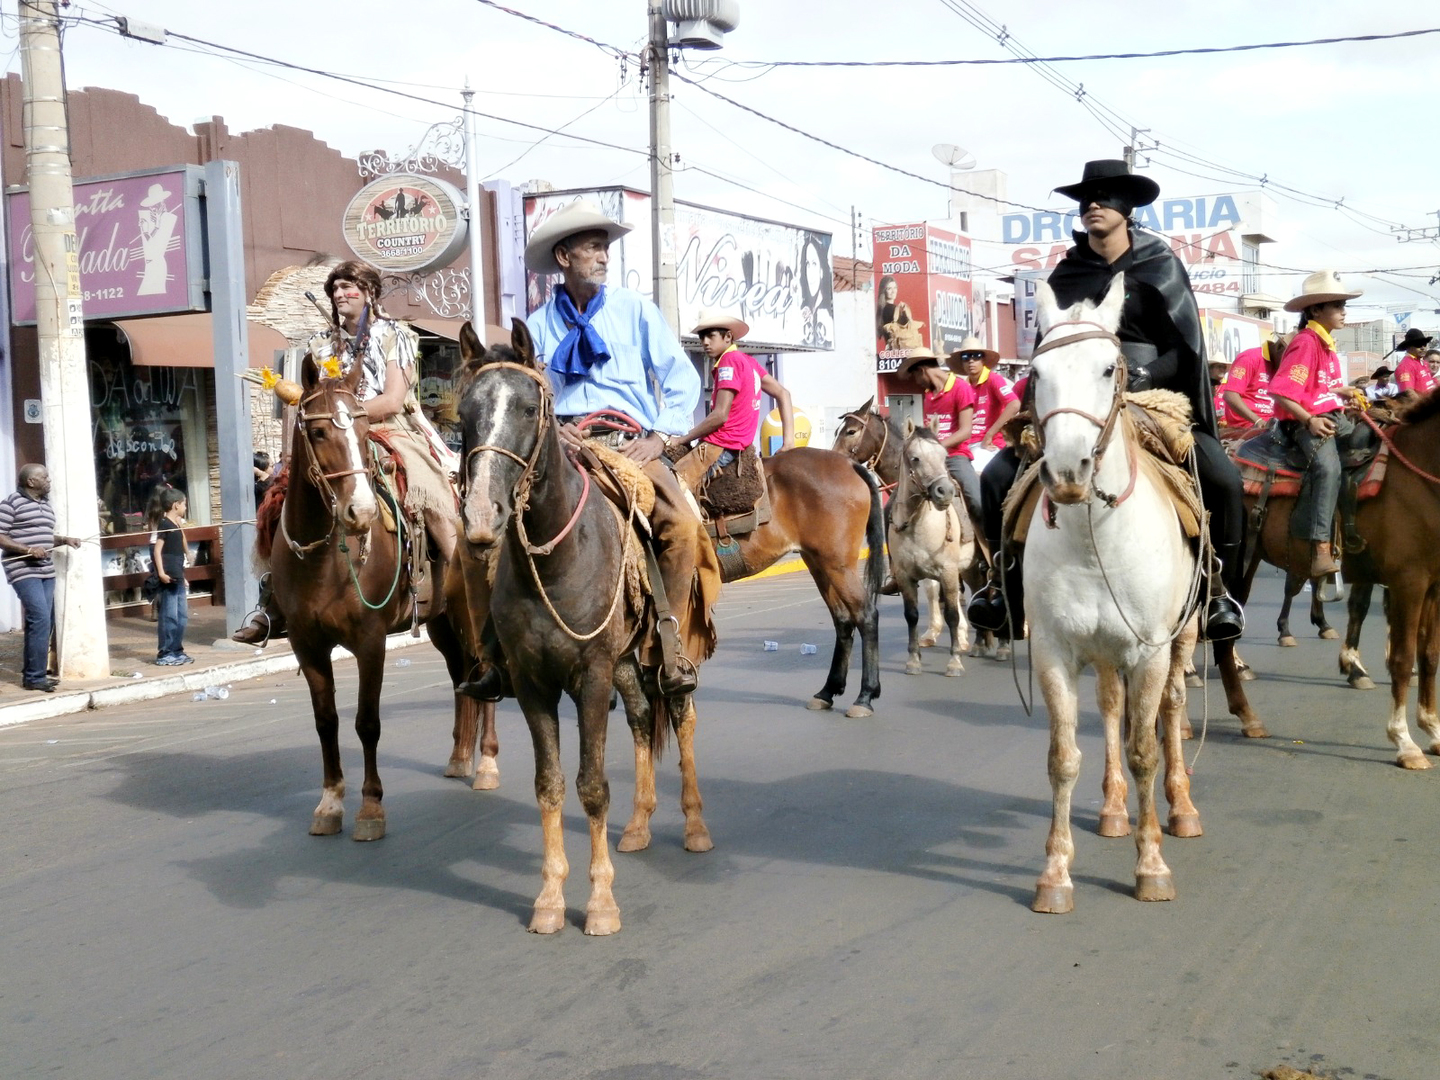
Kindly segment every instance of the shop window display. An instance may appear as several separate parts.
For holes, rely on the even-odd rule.
[[[455,378],[461,365],[457,343],[422,336],[419,362],[420,378],[415,390],[423,413],[431,422],[448,447],[460,453],[462,440],[456,405]]]

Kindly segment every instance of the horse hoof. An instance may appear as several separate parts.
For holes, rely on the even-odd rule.
[[[1188,688],[1196,689],[1201,688],[1205,685],[1196,672],[1188,672],[1185,677],[1185,683]]]
[[[443,773],[444,778],[470,778],[473,773],[473,767],[470,762],[462,759],[451,759]]]
[[[584,933],[588,936],[607,936],[619,932],[621,928],[621,922],[618,907],[587,911]]]
[[[1169,819],[1169,832],[1172,837],[1181,838],[1194,838],[1203,835],[1203,830],[1198,813],[1179,815],[1171,815]]]
[[[867,718],[873,716],[873,709],[867,706],[856,704],[850,707],[845,714],[847,718]]]
[[[651,842],[651,834],[648,828],[627,828],[617,844],[617,852],[628,853],[647,849]]]
[[[1012,658],[1012,648],[1008,645],[997,647],[994,657],[998,662],[1009,662]]]
[[[1427,752],[1435,756],[1440,756],[1440,739],[1431,744]]]
[[[315,836],[322,836],[335,835],[341,832],[343,821],[343,813],[323,814],[317,814],[313,816],[309,834]]]
[[[807,709],[811,711],[826,711],[833,708],[833,702],[819,697],[812,697],[807,704]]]
[[[1286,648],[1295,647],[1298,645],[1296,638],[1291,635],[1281,635],[1278,640],[1278,646]]]
[[[1418,749],[1410,753],[1401,753],[1397,758],[1397,765],[1403,769],[1414,771],[1426,770],[1432,768],[1431,764]]]
[[[543,934],[550,934],[555,933],[563,929],[565,924],[565,913],[563,908],[535,908],[532,914],[532,918],[527,929],[530,933]]]
[[[1112,838],[1118,838],[1128,836],[1131,830],[1128,814],[1122,813],[1101,813],[1099,820],[1098,834],[1103,837]]]
[[[1058,886],[1038,885],[1031,907],[1033,911],[1040,913],[1063,914],[1073,911],[1073,885]]]
[[[1371,690],[1375,689],[1375,682],[1367,675],[1354,675],[1353,672],[1348,681],[1351,687],[1358,690]]]
[[[962,663],[957,659],[947,665],[945,672],[945,677],[958,677],[964,675],[965,671]]]
[[[385,836],[386,822],[382,815],[381,817],[357,818],[352,833],[352,839],[361,842],[381,840]]]
[[[1193,739],[1194,735],[1193,728],[1188,719],[1181,721],[1179,729],[1179,737],[1183,740],[1188,740]]]
[[[1237,669],[1237,673],[1242,681],[1256,681],[1257,675],[1253,668],[1248,665],[1243,665]]]
[[[1319,634],[1320,639],[1325,640],[1337,640],[1339,636],[1338,632],[1335,628],[1326,626]]]
[[[1136,899],[1145,902],[1157,902],[1174,900],[1176,896],[1172,876],[1168,874],[1137,874],[1135,892]]]
[[[500,785],[500,779],[498,765],[493,758],[482,758],[480,766],[476,771],[472,789],[477,791],[498,789]]]
[[[1242,735],[1246,738],[1257,739],[1270,738],[1268,730],[1260,720],[1255,720],[1251,722],[1242,724]]]
[[[683,845],[686,851],[694,853],[704,853],[713,849],[713,842],[707,829],[702,825],[694,830],[687,829]]]
[[[932,648],[936,643],[936,638],[927,636],[922,638],[917,642],[918,648]]]
[[[916,659],[907,662],[904,670],[907,675],[920,675],[923,669],[920,661]]]

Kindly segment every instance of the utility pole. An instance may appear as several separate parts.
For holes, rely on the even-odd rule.
[[[1140,145],[1141,141],[1140,136],[1149,133],[1150,129],[1138,129],[1132,126],[1131,131],[1131,143],[1123,148],[1123,155],[1128,171],[1134,173],[1136,166],[1136,154],[1138,150],[1152,149],[1154,147],[1144,147]]]
[[[463,124],[465,140],[466,193],[468,209],[468,244],[470,260],[470,295],[471,322],[481,341],[485,340],[485,327],[487,323],[485,299],[484,253],[482,238],[482,222],[485,216],[485,203],[482,195],[478,173],[478,149],[474,113],[472,107],[474,92],[469,86],[467,77],[466,87],[461,93],[464,106]]]
[[[104,677],[109,671],[100,552],[95,468],[67,117],[56,0],[19,0],[19,42],[22,61],[24,141],[35,257],[35,288],[44,445],[59,533],[94,540],[77,549],[64,548],[56,554],[57,575],[55,613],[60,674],[65,680]]]
[[[666,321],[676,333],[680,333],[676,261],[669,86],[668,28],[661,0],[649,0],[650,104],[650,168],[652,224],[652,252],[655,301]]]

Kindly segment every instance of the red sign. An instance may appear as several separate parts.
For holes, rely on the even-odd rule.
[[[876,307],[877,373],[893,372],[914,347],[927,347],[943,358],[953,351],[974,328],[971,246],[968,236],[946,227],[925,222],[874,228],[873,237]]]

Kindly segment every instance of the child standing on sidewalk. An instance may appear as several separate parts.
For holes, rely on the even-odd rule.
[[[185,493],[175,489],[166,489],[159,494],[161,516],[155,528],[152,550],[152,564],[161,584],[158,613],[158,651],[156,664],[160,666],[179,666],[195,662],[183,650],[183,638],[188,619],[187,583],[184,575],[187,549],[182,523],[188,510]]]

